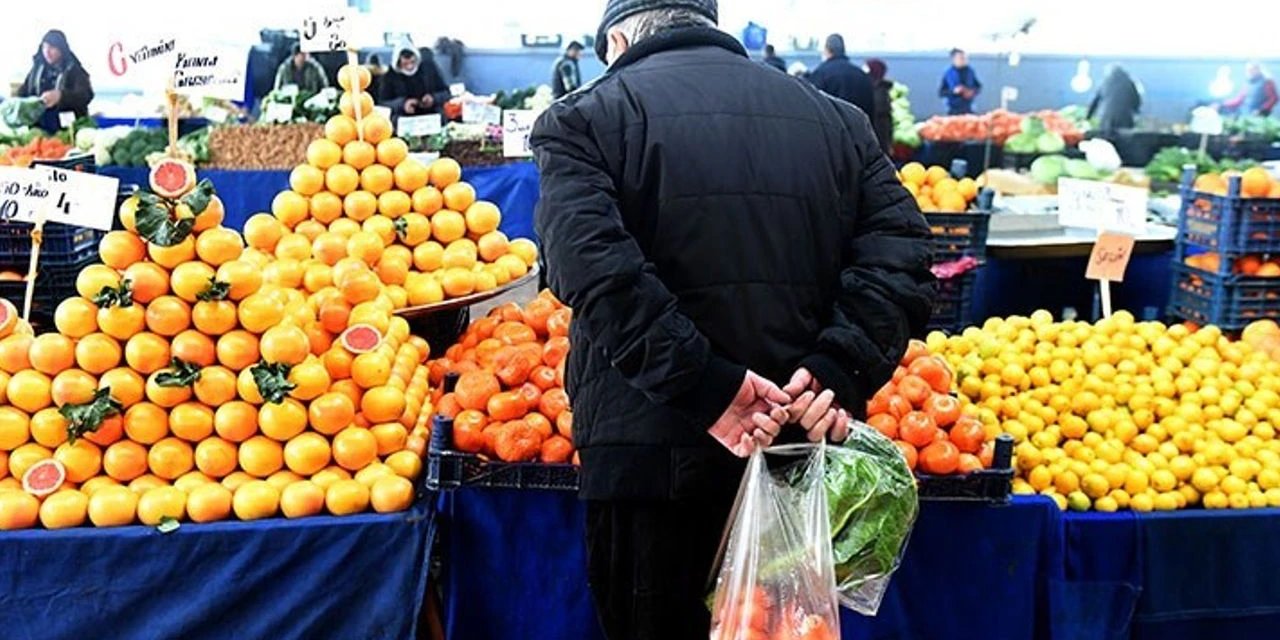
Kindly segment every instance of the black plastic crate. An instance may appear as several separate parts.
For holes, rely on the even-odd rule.
[[[431,450],[428,455],[427,466],[427,487],[431,490],[448,490],[465,487],[576,491],[579,485],[578,467],[570,464],[547,464],[534,462],[520,463],[511,463],[489,460],[477,455],[450,451]]]
[[[49,222],[44,225],[40,255],[40,264],[53,266],[77,264],[98,256],[98,245],[105,233],[94,229]],[[31,234],[34,224],[18,221],[0,222],[0,266],[25,271],[30,260],[32,244]]]
[[[1168,312],[1171,316],[1201,324],[1213,324],[1227,330],[1238,330],[1259,319],[1280,317],[1280,278],[1253,277],[1236,274],[1223,274],[1210,272],[1175,261],[1172,265],[1173,279]]]
[[[31,322],[39,329],[51,328],[53,315],[56,308],[64,299],[78,295],[75,288],[76,279],[81,270],[98,262],[96,254],[78,263],[62,265],[52,265],[44,262],[42,250],[42,257],[38,272],[32,304]],[[0,297],[9,300],[21,313],[26,293],[26,280],[0,280]],[[25,276],[26,266],[14,269]]]
[[[938,330],[950,332],[958,332],[972,322],[971,313],[973,289],[976,282],[977,272],[972,270],[959,276],[938,281],[938,293],[934,306],[933,313],[927,326],[928,330]]]
[[[964,475],[940,476],[917,474],[919,499],[929,501],[974,501],[994,503],[1006,503],[1010,498],[1014,471],[1012,464],[1013,439],[1009,435],[1003,434],[996,439],[992,468],[969,473]]]
[[[1178,223],[1178,241],[1214,250],[1226,254],[1269,253],[1280,252],[1280,199],[1240,197],[1240,177],[1232,177],[1228,183],[1228,194],[1224,196],[1194,191],[1194,169],[1189,168],[1184,174],[1180,189],[1182,200]]]
[[[82,153],[61,159],[54,160],[42,159],[33,160],[32,164],[39,166],[50,166],[63,169],[87,173],[97,173],[96,159],[93,153]]]
[[[991,226],[991,213],[986,211],[976,211],[972,213],[925,213],[924,218],[933,232],[933,264],[940,264],[969,256],[982,260],[987,254],[987,233]]]

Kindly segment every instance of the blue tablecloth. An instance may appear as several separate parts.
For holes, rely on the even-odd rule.
[[[905,558],[875,619],[843,611],[843,637],[861,640],[922,639],[1023,640],[1273,638],[1280,623],[1280,511],[1218,512],[1191,511],[1166,514],[1061,514],[1047,498],[1016,498],[1007,506],[925,503]],[[567,493],[466,489],[442,496],[439,517],[446,571],[442,577],[446,636],[456,640],[601,638],[587,590],[584,567],[583,510],[575,497]]]
[[[47,640],[57,638],[310,639],[320,638],[413,639],[426,582],[426,557],[433,528],[428,502],[424,499],[406,514],[266,520],[252,523],[230,522],[183,526],[168,535],[140,526],[112,529],[0,532],[0,637],[10,640]]]
[[[527,161],[500,166],[463,169],[463,179],[471,183],[476,190],[479,198],[491,201],[498,205],[503,215],[501,230],[512,238],[522,237],[533,238],[533,211],[538,198],[538,179],[535,165]],[[226,212],[224,225],[240,230],[245,220],[253,214],[270,210],[272,200],[279,191],[288,188],[289,170],[241,170],[201,169],[197,171],[199,178],[209,178],[223,201]],[[123,183],[147,185],[149,171],[145,168],[99,167],[99,173],[116,177]]]

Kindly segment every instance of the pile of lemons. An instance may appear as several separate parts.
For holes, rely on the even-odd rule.
[[[1110,511],[1165,511],[1197,506],[1214,509],[1280,506],[1280,441],[1275,438],[1280,419],[1280,363],[1245,342],[1232,341],[1213,325],[1194,330],[1186,326],[1137,321],[1125,310],[1095,323],[1076,321],[1056,322],[1048,311],[1038,311],[1027,317],[994,318],[951,337],[935,331],[926,339],[929,350],[946,358],[956,372],[956,385],[967,412],[978,417],[989,431],[1008,433],[1016,440],[1014,493],[1049,495],[1062,509]]]

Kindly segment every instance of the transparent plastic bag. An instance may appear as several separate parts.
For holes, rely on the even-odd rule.
[[[838,604],[870,616],[876,613],[893,572],[897,569],[919,509],[914,477],[894,443],[864,423],[854,422],[848,439],[841,445],[809,444],[783,445],[752,454],[721,546],[712,609],[711,640],[835,640],[839,638]]]
[[[770,470],[765,453],[757,451],[750,458],[720,551],[720,568],[712,604],[711,640],[839,640],[839,623],[824,477],[825,461],[822,445],[801,444],[769,448],[767,455],[783,464]]]

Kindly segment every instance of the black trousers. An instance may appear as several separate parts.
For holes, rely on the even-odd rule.
[[[722,499],[690,501],[592,501],[587,503],[587,542],[589,583],[602,625],[608,640],[706,640],[710,630],[710,614],[706,604],[714,561],[733,501],[733,494]]]

